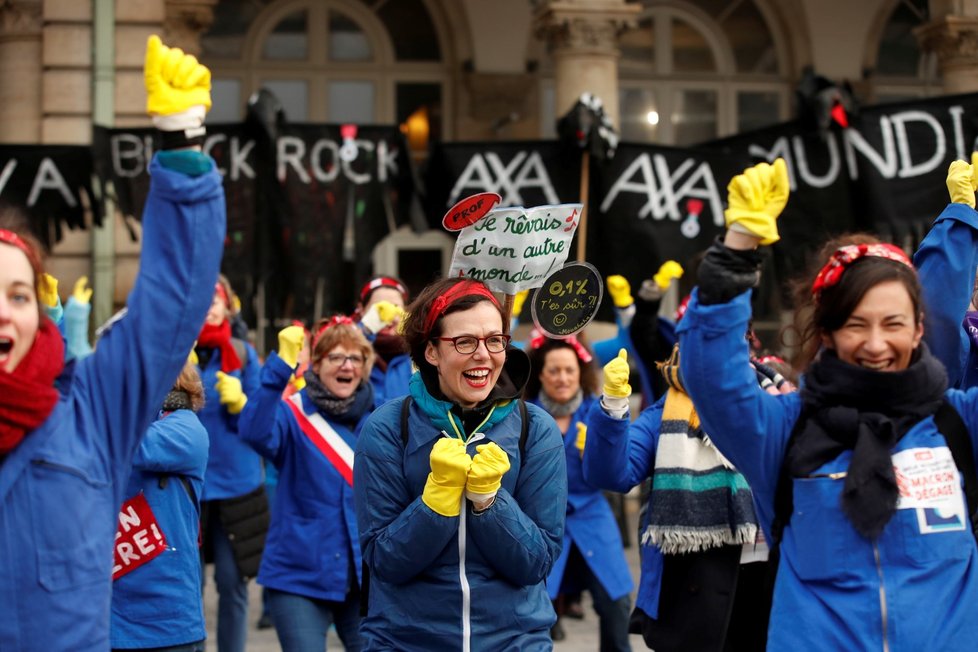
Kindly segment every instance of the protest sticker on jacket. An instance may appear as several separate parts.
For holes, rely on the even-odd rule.
[[[897,509],[916,509],[919,529],[922,534],[959,530],[964,530],[968,523],[960,477],[952,455],[947,447],[935,448],[915,448],[899,452],[892,457],[899,494]]]
[[[549,274],[563,265],[570,250],[570,245],[579,222],[582,205],[578,203],[541,206],[530,208],[519,207],[495,209],[476,223],[461,230],[455,245],[450,276],[464,276],[485,282],[492,291],[510,294],[540,286]]]
[[[116,580],[159,556],[166,550],[166,540],[144,495],[140,493],[123,503],[118,519],[119,523],[115,538],[114,561],[112,579]]]

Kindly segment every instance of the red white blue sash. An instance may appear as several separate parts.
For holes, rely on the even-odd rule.
[[[285,400],[286,405],[290,408],[301,430],[344,478],[348,484],[352,487],[353,477],[354,451],[344,438],[328,423],[318,411],[310,415],[305,413],[303,409],[301,394],[297,392]]]

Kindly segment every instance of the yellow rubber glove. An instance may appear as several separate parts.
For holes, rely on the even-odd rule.
[[[657,272],[653,277],[656,284],[663,290],[667,290],[673,280],[682,277],[684,271],[681,265],[677,262],[673,260],[669,260],[662,264]]]
[[[44,306],[53,307],[57,306],[59,301],[58,288],[58,280],[53,276],[43,272],[39,286],[39,294],[38,299]]]
[[[630,306],[634,303],[628,280],[624,276],[618,275],[613,275],[606,278],[606,286],[616,308],[626,308]]]
[[[227,411],[231,414],[239,414],[243,409],[247,401],[247,397],[242,388],[242,384],[239,378],[218,371],[215,387],[219,395],[219,402],[226,407]]]
[[[199,366],[199,358],[196,352],[196,341],[194,344],[194,348],[192,348],[189,354],[188,359],[189,362],[196,366]]]
[[[295,370],[298,363],[298,357],[305,341],[305,334],[303,329],[299,326],[290,326],[281,330],[278,334],[278,357]]]
[[[465,488],[466,497],[475,502],[487,501],[495,496],[501,485],[502,476],[510,469],[510,463],[507,453],[493,441],[476,447],[477,454],[472,458],[472,462]]]
[[[953,161],[949,167],[946,182],[951,202],[966,204],[972,208],[976,206],[975,192],[978,187],[978,152],[973,152],[971,164],[958,160]]]
[[[511,317],[516,319],[520,315],[525,302],[529,293],[529,290],[523,290],[515,294],[514,298]]]
[[[575,446],[578,450],[581,456],[583,458],[586,441],[586,435],[587,427],[585,423],[581,422],[577,422],[576,426],[577,430],[577,433],[575,441]]]
[[[305,388],[306,384],[305,376],[296,377],[295,375],[292,375],[289,382],[297,392]]]
[[[630,373],[627,357],[626,349],[622,348],[619,352],[618,356],[607,363],[604,367],[604,381],[603,392],[606,396],[618,398],[627,398],[631,395],[632,391],[631,387],[628,381]]]
[[[89,304],[93,293],[93,289],[87,287],[88,281],[88,276],[81,276],[75,283],[73,288],[72,297],[78,302],[82,304]]]
[[[388,301],[379,301],[371,306],[361,320],[361,324],[372,333],[376,333],[402,319],[404,314],[404,309]]]
[[[422,501],[433,511],[445,517],[455,517],[460,515],[462,495],[465,489],[467,477],[473,460],[467,453],[465,443],[458,438],[442,437],[434,445],[430,454],[430,471],[422,495]]]
[[[163,44],[158,35],[153,35],[148,38],[144,64],[144,80],[147,93],[147,112],[152,115],[165,116],[183,112],[195,106],[204,106],[205,113],[211,106],[211,74],[208,68],[200,64],[194,55],[185,54],[180,48],[170,48]]]
[[[745,170],[743,174],[735,176],[728,185],[728,207],[725,212],[726,225],[730,229],[751,235],[760,239],[760,244],[769,245],[779,240],[776,221],[786,205],[789,196],[790,186],[786,164],[780,157],[773,164],[761,163]]]

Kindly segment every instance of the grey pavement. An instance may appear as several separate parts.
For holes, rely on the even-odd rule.
[[[561,621],[567,635],[565,640],[555,643],[554,648],[555,652],[597,652],[599,648],[598,619],[590,604],[589,596],[585,593],[585,619],[579,620],[565,618]],[[273,629],[259,630],[255,627],[260,614],[261,596],[261,588],[253,581],[250,585],[249,610],[249,627],[247,648],[248,652],[278,652],[280,647]],[[208,566],[207,586],[205,592],[205,613],[208,633],[207,652],[217,652],[216,637],[216,591],[213,581],[213,566]],[[635,527],[637,520],[637,499],[631,496],[626,499],[627,510],[629,515],[629,530],[632,545],[625,550],[632,572],[632,576],[637,586],[639,566]],[[332,629],[327,640],[328,651],[341,651],[344,647]],[[631,644],[634,651],[638,652],[647,649],[641,637],[637,635],[631,635]]]

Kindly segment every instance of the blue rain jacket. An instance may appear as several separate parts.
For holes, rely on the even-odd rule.
[[[0,619],[0,649],[7,651],[66,650],[109,650],[111,574],[114,537],[134,455],[141,440],[185,362],[208,309],[218,273],[225,230],[225,207],[221,176],[215,169],[197,178],[163,168],[159,153],[150,164],[151,184],[143,214],[143,241],[139,273],[127,303],[129,312],[102,336],[94,355],[75,363],[72,381],[47,420],[24,439],[0,464],[0,601],[5,613]]]
[[[552,650],[549,630],[556,618],[544,583],[560,553],[567,500],[567,480],[563,442],[551,417],[533,404],[527,406],[530,422],[524,460],[519,456],[520,416],[515,401],[499,404],[483,429],[484,438],[470,437],[469,453],[474,455],[477,443],[495,442],[508,454],[511,465],[492,506],[477,516],[468,507],[462,511],[463,519],[436,514],[420,498],[430,470],[430,451],[443,430],[451,432],[445,413],[450,405],[428,396],[418,372],[412,380],[407,446],[402,441],[400,429],[401,400],[392,400],[371,414],[358,439],[354,477],[354,494],[363,555],[370,572],[368,613],[360,628],[366,650],[395,650],[399,652],[461,649],[467,631],[473,652],[513,650]]]
[[[375,407],[379,407],[388,401],[408,394],[409,382],[413,372],[411,360],[409,354],[401,354],[391,359],[388,363],[386,371],[381,370],[375,363],[370,372],[370,381],[373,386],[375,399],[374,403]]]
[[[839,505],[844,476],[852,454],[848,450],[807,477],[793,480],[794,511],[784,532],[769,629],[768,650],[887,650],[891,652],[970,649],[978,638],[978,547],[968,525],[960,482],[951,492],[965,522],[940,524],[945,515],[921,507],[899,508],[878,538],[871,541],[859,535],[844,516]],[[751,314],[749,291],[724,304],[703,306],[696,291],[679,326],[682,374],[704,428],[721,451],[745,477],[753,490],[759,519],[766,536],[770,537],[776,486],[789,437],[801,410],[800,394],[770,396],[759,387],[748,360],[748,345],[742,336]],[[894,457],[905,451],[915,460],[933,459],[937,455],[951,455],[931,416],[912,427],[892,450]],[[978,430],[978,389],[966,392],[950,389],[946,395],[974,437]]]
[[[112,590],[111,648],[153,648],[174,646],[203,640],[206,636],[201,591],[201,570],[198,544],[199,524],[199,497],[202,491],[208,448],[208,434],[192,410],[180,409],[160,418],[150,426],[138,450],[124,499],[143,493],[167,542],[166,552],[115,580]],[[181,477],[186,479],[193,492],[189,493]]]
[[[240,414],[231,414],[221,402],[216,388],[217,374],[221,369],[220,351],[215,349],[207,364],[199,370],[205,393],[205,405],[198,415],[210,438],[210,450],[202,500],[212,500],[233,498],[244,495],[254,490],[263,483],[261,456],[238,436]],[[247,361],[242,361],[244,367],[227,374],[241,379],[243,392],[250,398],[258,389],[261,366],[254,348],[246,342]]]

